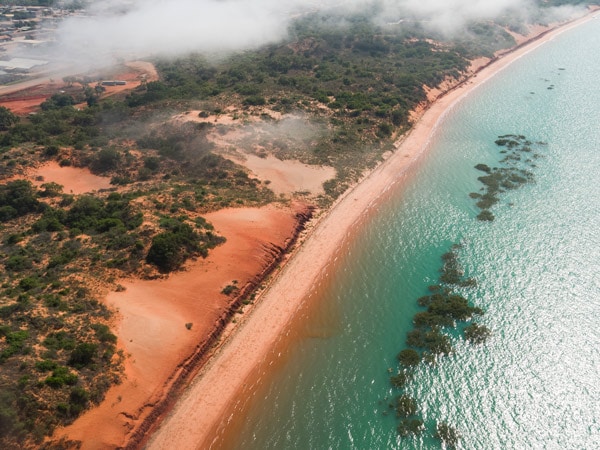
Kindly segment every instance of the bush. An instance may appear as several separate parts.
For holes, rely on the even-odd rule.
[[[0,131],[5,131],[9,129],[13,125],[19,122],[19,117],[13,113],[7,108],[3,106],[0,106]]]
[[[154,172],[160,168],[160,159],[157,157],[151,157],[153,156],[144,158],[144,167]]]
[[[108,326],[103,324],[95,324],[91,326],[95,331],[97,337],[100,342],[107,343],[116,344],[117,338],[110,330]]]
[[[170,272],[177,269],[184,263],[186,258],[183,244],[179,236],[171,232],[165,232],[154,237],[150,248],[146,257],[147,262],[154,265],[160,270],[164,272]]]
[[[121,157],[120,153],[116,149],[112,148],[104,148],[97,153],[95,157],[90,166],[91,170],[96,173],[102,173],[110,171],[116,169],[120,161]]]
[[[31,213],[41,211],[43,206],[36,198],[37,191],[29,181],[23,180],[15,180],[0,186],[0,221],[5,221]]]
[[[262,106],[267,104],[266,100],[264,97],[257,95],[254,95],[247,97],[244,102],[245,105],[252,106]]]
[[[56,369],[57,365],[58,364],[54,361],[50,360],[42,360],[44,361],[40,361],[36,362],[35,366],[38,371],[45,372]]]
[[[32,268],[32,264],[31,260],[24,256],[18,255],[14,255],[9,257],[5,263],[5,268],[9,271],[18,272]]]
[[[62,94],[58,93],[53,95],[45,101],[40,105],[43,111],[47,111],[56,109],[60,109],[65,107],[74,105],[76,103],[74,99],[71,95],[64,93]]]
[[[19,281],[19,286],[22,290],[27,291],[31,290],[39,286],[41,284],[40,283],[37,277],[25,277]]]
[[[15,406],[16,401],[15,394],[7,390],[0,390],[0,436],[7,436],[13,433],[14,429],[18,427],[19,420]]]
[[[2,363],[12,356],[18,353],[22,353],[25,348],[25,342],[29,337],[29,332],[22,330],[11,332],[6,328],[2,328],[0,331],[0,336],[4,336],[6,345],[0,353],[0,363]]]
[[[194,231],[191,226],[176,220],[164,221],[164,225],[171,229],[167,231],[159,234],[154,237],[146,258],[147,262],[154,265],[162,272],[170,272],[179,268],[189,256],[198,255],[205,257],[208,255],[208,249],[216,246],[225,240],[209,232],[205,234],[201,235]]]
[[[58,155],[60,148],[56,145],[49,145],[44,148],[43,155],[47,157],[50,157]]]
[[[73,350],[68,361],[68,364],[78,369],[82,368],[90,364],[93,360],[97,353],[97,345],[90,343],[79,343]]]
[[[64,331],[60,331],[58,332],[49,334],[47,338],[43,341],[43,345],[47,348],[51,350],[58,350],[62,349],[67,350],[74,350],[76,343],[73,337],[68,333]]]
[[[69,399],[72,405],[76,405],[82,407],[82,408],[86,406],[89,400],[89,393],[84,389],[80,387],[74,387],[71,391]]]

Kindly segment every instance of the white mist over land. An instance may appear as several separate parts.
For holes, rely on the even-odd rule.
[[[54,57],[58,59],[96,65],[108,64],[120,58],[175,57],[195,52],[214,57],[226,55],[232,52],[253,49],[285,39],[288,35],[288,28],[292,20],[302,14],[317,11],[330,11],[342,20],[343,14],[354,14],[369,10],[377,23],[401,22],[405,18],[422,23],[425,27],[447,35],[459,32],[468,21],[494,18],[506,15],[522,18],[540,17],[532,0],[319,0],[290,0],[284,2],[280,0],[130,0],[125,2],[113,0],[92,0],[85,16],[69,17],[59,24],[56,36],[57,52]],[[563,19],[585,9],[568,7],[545,9],[545,20]]]

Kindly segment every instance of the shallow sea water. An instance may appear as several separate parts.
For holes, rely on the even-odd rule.
[[[456,426],[462,436],[459,449],[600,449],[600,158],[600,18],[566,32],[509,67],[458,104],[437,131],[432,148],[405,188],[395,194],[358,230],[294,332],[295,337],[261,387],[254,389],[236,425],[216,447],[254,449],[418,449],[441,448],[429,433],[401,440],[396,433],[397,419],[388,406],[395,394],[390,385],[388,368],[397,368],[396,354],[402,349],[417,306],[415,300],[437,281],[440,257],[454,243],[463,243],[459,257],[468,275],[477,278],[478,286],[467,294],[472,303],[487,309],[482,321],[494,334],[484,346],[470,346],[456,339],[455,353],[434,367],[422,368],[409,390],[418,400],[426,424],[430,428],[443,419]],[[509,132],[549,143],[535,170],[536,182],[509,193],[492,209],[497,219],[490,223],[476,221],[477,210],[467,193],[480,190],[475,163],[497,164],[499,157],[494,139]]]

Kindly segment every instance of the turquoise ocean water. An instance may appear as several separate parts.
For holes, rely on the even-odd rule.
[[[404,187],[383,204],[349,242],[338,265],[296,331],[296,336],[270,377],[254,391],[234,429],[227,433],[226,448],[263,449],[425,449],[441,447],[429,434],[401,440],[396,433],[397,420],[388,405],[394,395],[387,368],[397,368],[396,354],[402,349],[416,309],[416,300],[437,280],[440,257],[454,243],[461,242],[460,259],[469,275],[478,279],[478,287],[468,293],[469,299],[487,311],[482,320],[494,333],[484,346],[473,347],[456,340],[456,352],[432,368],[423,368],[409,390],[418,400],[427,426],[444,419],[455,426],[462,436],[459,449],[600,449],[600,81],[600,17],[562,35],[515,63],[460,102],[437,130],[431,150]],[[490,223],[474,220],[478,212],[468,194],[481,188],[473,165],[482,162],[494,167],[499,157],[494,139],[509,132],[549,143],[535,170],[536,182],[508,194],[492,209],[497,219]]]

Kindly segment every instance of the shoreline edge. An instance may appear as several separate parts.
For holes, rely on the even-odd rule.
[[[409,131],[394,144],[396,149],[392,155],[370,172],[358,183],[341,196],[320,218],[265,291],[256,305],[210,359],[150,436],[146,436],[148,449],[177,448],[211,448],[220,425],[228,421],[232,405],[254,373],[254,369],[261,364],[285,332],[288,325],[335,261],[336,254],[348,238],[385,198],[406,176],[426,154],[438,126],[461,100],[512,63],[555,37],[592,19],[598,10],[594,9],[581,17],[545,30],[495,57],[461,82],[437,96],[426,108]]]

